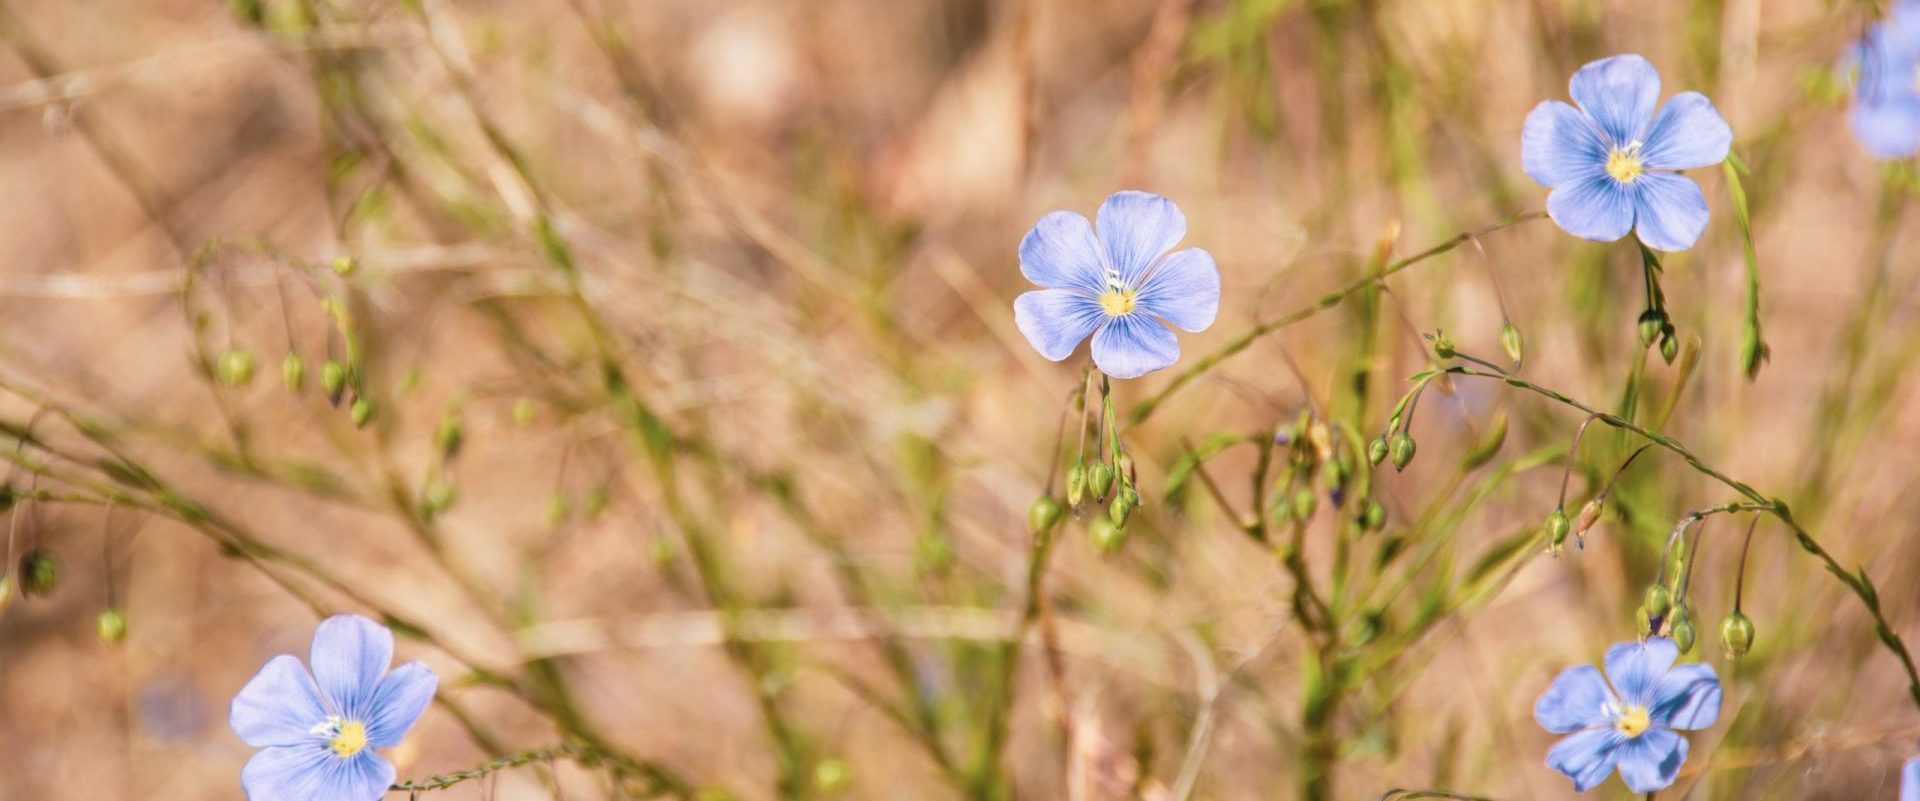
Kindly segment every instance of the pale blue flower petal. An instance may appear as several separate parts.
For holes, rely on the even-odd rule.
[[[1634,200],[1632,194],[1611,177],[1602,172],[1592,176],[1557,185],[1549,194],[1547,207],[1550,217],[1564,230],[1573,235],[1593,241],[1608,242],[1618,240],[1632,230],[1634,221]]]
[[[1731,129],[1707,97],[1697,92],[1685,92],[1672,97],[1658,112],[1646,134],[1642,154],[1644,164],[1649,168],[1663,170],[1684,170],[1716,164],[1726,159],[1733,137]]]
[[[1049,360],[1060,361],[1070,356],[1081,340],[1085,339],[1106,316],[1097,299],[1078,290],[1064,289],[1047,289],[1022,293],[1014,303],[1016,325],[1036,351]]]
[[[240,740],[253,747],[287,746],[318,741],[310,729],[327,720],[330,714],[312,678],[296,657],[282,654],[270,660],[235,696],[230,706],[230,726]]]
[[[1617,644],[1608,650],[1604,658],[1606,673],[1621,701],[1626,704],[1648,706],[1652,703],[1656,686],[1672,665],[1678,655],[1678,649],[1671,639],[1655,637],[1643,642],[1628,642]]]
[[[1599,727],[1580,731],[1562,739],[1550,749],[1546,762],[1547,766],[1572,778],[1576,792],[1585,792],[1605,780],[1611,773],[1619,757],[1619,750],[1625,740],[1624,735],[1610,727]]]
[[[1104,249],[1085,216],[1069,211],[1054,211],[1042,217],[1022,240],[1019,251],[1022,274],[1033,284],[1046,288],[1076,288],[1097,294],[1104,288]]]
[[[1723,696],[1718,678],[1712,667],[1703,663],[1693,663],[1674,667],[1657,682],[1650,711],[1651,720],[1657,725],[1683,730],[1696,730],[1711,727],[1716,723]]]
[[[1666,728],[1654,726],[1637,737],[1626,740],[1618,750],[1618,765],[1622,779],[1635,794],[1652,792],[1666,788],[1672,784],[1688,755],[1689,745],[1685,738]]]
[[[1920,153],[1920,92],[1911,96],[1875,102],[1856,102],[1849,118],[1856,137],[1873,156],[1882,159],[1902,159]]]
[[[1178,359],[1180,351],[1176,336],[1171,330],[1145,314],[1136,313],[1112,318],[1094,334],[1091,348],[1094,362],[1101,371],[1114,378],[1127,379],[1135,378],[1171,365]]]
[[[1564,102],[1549,100],[1539,104],[1526,118],[1522,139],[1522,166],[1527,174],[1542,185],[1550,187],[1604,173],[1609,150],[1594,122],[1583,112]]]
[[[1692,179],[1680,175],[1665,173],[1646,173],[1634,181],[1636,230],[1641,241],[1654,250],[1679,251],[1692,247],[1705,230],[1709,217],[1708,205],[1700,188]]]
[[[1646,59],[1636,54],[1623,54],[1589,63],[1576,72],[1570,82],[1570,95],[1595,121],[1615,146],[1624,146],[1644,138],[1643,134],[1654,113],[1661,85],[1658,73]]]
[[[1544,728],[1553,733],[1566,733],[1585,728],[1608,725],[1610,720],[1605,707],[1615,699],[1599,670],[1589,664],[1565,669],[1537,701],[1534,710],[1535,719]]]
[[[1126,190],[1112,194],[1097,211],[1098,236],[1112,265],[1128,285],[1137,286],[1149,267],[1183,238],[1187,228],[1184,216],[1173,202],[1163,196],[1137,191]]]
[[[1216,317],[1220,296],[1220,276],[1213,257],[1203,249],[1191,248],[1170,254],[1156,267],[1139,288],[1136,300],[1138,308],[1186,331],[1198,332],[1210,327]]]
[[[1907,761],[1902,772],[1902,777],[1899,801],[1920,801],[1920,757],[1916,757]]]
[[[368,746],[385,748],[398,745],[434,697],[437,687],[437,677],[427,665],[416,661],[400,666],[382,678],[372,700],[371,710],[365,722]]]
[[[350,719],[363,719],[378,683],[391,661],[393,642],[391,631],[371,620],[357,615],[337,615],[324,620],[316,630],[311,648],[309,662],[320,689],[336,706],[340,715]]]
[[[390,762],[371,751],[364,751],[352,757],[339,757],[323,745],[266,748],[255,754],[242,770],[242,785],[250,801],[378,801],[393,783],[396,771]]]

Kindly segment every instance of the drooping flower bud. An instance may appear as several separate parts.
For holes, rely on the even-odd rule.
[[[1562,547],[1570,529],[1570,524],[1563,507],[1557,506],[1547,519],[1545,526],[1546,531],[1549,536],[1549,549],[1556,554]]]
[[[372,403],[364,397],[355,398],[350,408],[350,418],[355,427],[364,427],[373,417],[375,409]]]
[[[221,381],[231,387],[243,387],[252,381],[255,366],[252,354],[244,349],[228,349],[221,354],[218,360],[217,368]]]
[[[1648,613],[1656,622],[1665,618],[1668,612],[1672,609],[1671,593],[1664,583],[1655,582],[1646,589],[1644,596],[1644,607]]]
[[[1433,348],[1437,357],[1444,360],[1454,358],[1456,354],[1455,345],[1449,336],[1443,331],[1437,331],[1433,338]]]
[[[1385,438],[1373,440],[1369,445],[1368,454],[1368,460],[1370,465],[1377,466],[1387,459],[1388,455],[1389,447]]]
[[[1727,654],[1733,658],[1743,657],[1750,651],[1754,636],[1754,627],[1750,619],[1736,610],[1724,619],[1721,626],[1721,635],[1723,646]]]
[[[1294,517],[1304,526],[1309,522],[1317,510],[1317,495],[1312,488],[1303,486],[1295,492],[1292,503]]]
[[[1669,634],[1682,655],[1691,652],[1697,638],[1697,634],[1686,604],[1679,604],[1673,609],[1672,618],[1669,624]]]
[[[344,394],[347,376],[345,366],[333,360],[328,360],[323,363],[321,378],[323,389],[327,396],[329,403],[337,407]]]
[[[303,388],[306,366],[303,358],[297,353],[289,352],[284,358],[282,364],[282,375],[284,384],[289,393],[297,393]]]
[[[1059,503],[1050,496],[1041,496],[1032,503],[1029,510],[1029,524],[1031,533],[1038,535],[1050,530],[1060,519],[1063,511]]]
[[[1647,309],[1638,317],[1638,329],[1640,340],[1644,346],[1652,346],[1659,337],[1666,320],[1664,313],[1655,309]]]
[[[1660,346],[1660,352],[1663,359],[1667,364],[1672,364],[1678,355],[1678,341],[1672,325],[1668,324],[1663,328]]]
[[[1363,527],[1368,530],[1377,531],[1383,529],[1387,519],[1387,510],[1378,500],[1369,499],[1363,518]]]
[[[1506,322],[1502,327],[1500,338],[1503,348],[1513,363],[1518,364],[1523,361],[1523,341],[1521,331],[1510,322]]]
[[[1103,461],[1098,461],[1089,466],[1087,473],[1088,489],[1095,500],[1104,500],[1112,487],[1114,475],[1111,467]]]
[[[21,593],[26,597],[31,598],[45,596],[53,592],[57,585],[60,577],[59,565],[52,553],[43,549],[36,548],[24,554],[18,568]]]
[[[103,642],[109,645],[119,644],[125,637],[127,632],[127,620],[123,612],[116,608],[110,607],[100,612],[97,618],[96,625],[98,635]]]
[[[1087,482],[1087,470],[1083,463],[1077,461],[1068,469],[1066,481],[1068,505],[1078,507],[1085,494]]]
[[[1389,443],[1389,450],[1391,458],[1396,470],[1403,470],[1408,463],[1414,458],[1416,447],[1414,440],[1407,434],[1403,432],[1395,435]]]
[[[1124,485],[1116,493],[1114,500],[1109,506],[1109,515],[1117,526],[1124,527],[1133,512],[1139,508],[1141,499],[1138,493],[1133,487]]]

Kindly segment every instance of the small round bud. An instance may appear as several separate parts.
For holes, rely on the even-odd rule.
[[[1671,594],[1666,585],[1657,582],[1647,587],[1644,596],[1644,609],[1656,620],[1663,619],[1672,608]]]
[[[1743,657],[1750,651],[1754,636],[1754,627],[1750,619],[1743,614],[1737,611],[1728,615],[1723,621],[1721,627],[1722,644],[1727,654],[1733,658]]]
[[[1309,522],[1317,510],[1318,497],[1311,487],[1302,487],[1295,492],[1292,503],[1294,517],[1303,525]]]
[[[834,794],[846,790],[852,782],[852,770],[845,761],[835,758],[827,758],[816,764],[814,772],[814,783],[819,790],[827,794]]]
[[[289,393],[298,393],[303,387],[306,367],[303,358],[296,353],[289,352],[284,358],[282,364],[282,375],[284,384]]]
[[[1658,622],[1651,616],[1646,608],[1642,606],[1636,610],[1635,617],[1638,636],[1643,639],[1652,636],[1658,628]]]
[[[1666,322],[1666,317],[1661,311],[1653,309],[1647,309],[1638,317],[1638,333],[1643,346],[1652,346],[1660,336],[1662,327]]]
[[[354,400],[350,408],[350,418],[355,427],[364,427],[373,417],[375,410],[374,406],[368,399],[361,397]]]
[[[1675,604],[1667,624],[1667,632],[1682,654],[1690,652],[1697,638],[1697,633],[1691,618],[1690,611],[1685,603]]]
[[[1362,521],[1364,529],[1377,531],[1383,529],[1387,519],[1387,510],[1379,501],[1370,499],[1367,505]]]
[[[1437,332],[1432,340],[1435,354],[1439,359],[1453,359],[1456,355],[1455,345],[1445,331]]]
[[[1387,459],[1389,447],[1385,438],[1372,440],[1369,446],[1367,457],[1370,465],[1377,466]]]
[[[1059,503],[1050,496],[1043,496],[1036,499],[1029,508],[1029,520],[1030,532],[1038,535],[1050,530],[1061,518],[1063,511]]]
[[[1549,536],[1549,548],[1557,552],[1561,548],[1570,530],[1570,523],[1563,507],[1557,506],[1546,520],[1545,529]]]
[[[1107,516],[1096,515],[1090,519],[1089,534],[1095,546],[1103,553],[1115,553],[1124,545],[1128,535],[1126,528],[1117,524]]]
[[[1104,462],[1096,462],[1089,466],[1087,474],[1088,480],[1088,489],[1094,499],[1099,500],[1105,499],[1113,484],[1114,475],[1111,467]]]
[[[356,270],[357,264],[355,260],[351,257],[346,255],[342,255],[334,258],[331,263],[331,267],[336,274],[343,276],[351,275]]]
[[[99,613],[96,622],[97,633],[101,640],[108,645],[116,645],[123,641],[127,632],[127,620],[123,612],[118,609],[110,607]]]
[[[1523,339],[1520,330],[1510,322],[1503,324],[1500,336],[1501,343],[1510,360],[1517,364],[1523,361]]]
[[[53,592],[59,581],[60,573],[59,564],[51,552],[37,548],[25,554],[18,566],[20,589],[24,596],[30,598],[45,596]]]
[[[1663,330],[1660,345],[1660,352],[1663,359],[1667,364],[1672,364],[1678,355],[1678,342],[1672,326],[1668,324]]]
[[[322,387],[327,396],[330,403],[337,407],[344,393],[347,377],[346,368],[341,364],[332,360],[328,360],[323,363],[321,377]]]
[[[231,387],[239,387],[247,385],[252,380],[255,366],[253,357],[250,352],[242,349],[228,349],[218,357],[217,370],[221,381]]]
[[[1389,444],[1390,456],[1396,470],[1402,470],[1414,458],[1416,447],[1414,440],[1403,432],[1394,436]]]
[[[1140,506],[1140,496],[1132,487],[1123,485],[1116,494],[1108,509],[1109,515],[1117,526],[1124,527],[1131,515]]]
[[[536,413],[536,408],[532,400],[527,398],[518,399],[510,410],[511,417],[516,424],[526,425],[532,422]]]
[[[1068,505],[1077,507],[1085,495],[1087,484],[1087,469],[1083,463],[1077,461],[1068,469],[1066,481]]]

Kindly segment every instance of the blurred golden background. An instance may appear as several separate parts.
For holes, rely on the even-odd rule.
[[[669,772],[700,798],[1250,799],[1440,787],[1511,800],[1572,797],[1530,710],[1555,673],[1634,636],[1634,610],[1675,520],[1733,495],[1667,452],[1642,455],[1583,548],[1547,557],[1537,531],[1555,502],[1579,413],[1496,382],[1458,382],[1420,407],[1414,464],[1372,474],[1387,530],[1354,533],[1326,497],[1305,532],[1307,569],[1352,599],[1338,703],[1310,733],[1314,643],[1289,618],[1290,574],[1199,490],[1161,497],[1182,454],[1218,431],[1264,437],[1309,409],[1373,436],[1430,353],[1418,334],[1443,328],[1467,353],[1496,358],[1503,313],[1525,334],[1525,377],[1611,411],[1637,392],[1639,420],[1792,509],[1842,565],[1865,567],[1896,634],[1920,639],[1919,492],[1920,252],[1912,165],[1876,164],[1848,136],[1840,55],[1880,8],[1814,0],[534,0],[456,3],[445,0],[5,0],[0,18],[0,415],[12,452],[9,563],[37,546],[58,560],[58,587],[0,610],[0,799],[238,798],[247,750],[225,726],[228,700],[271,655],[304,652],[319,612],[383,615],[400,631],[398,659],[425,659],[441,676],[440,699],[393,757],[404,780],[461,770],[501,753],[584,740]],[[1378,247],[1401,258],[1546,202],[1519,166],[1521,121],[1589,59],[1643,53],[1673,92],[1705,91],[1732,125],[1751,200],[1770,360],[1750,382],[1739,365],[1746,275],[1729,186],[1721,170],[1697,170],[1714,216],[1699,246],[1665,260],[1664,287],[1684,351],[1672,365],[1639,347],[1640,263],[1631,244],[1588,244],[1539,219],[1488,233],[1224,359],[1126,430],[1147,502],[1119,553],[1101,554],[1078,519],[1061,525],[1029,628],[1030,503],[1046,490],[1057,428],[1086,356],[1048,363],[1013,328],[1020,237],[1047,210],[1092,211],[1122,187],[1170,196],[1223,272],[1222,312],[1172,370],[1113,385],[1122,414],[1235,337],[1366,276]],[[1888,799],[1920,732],[1904,674],[1861,605],[1773,519],[1760,521],[1745,579],[1758,645],[1737,663],[1718,652],[1748,516],[1708,519],[1692,576],[1702,655],[1722,673],[1727,704],[1664,799]],[[616,771],[561,762],[424,794],[469,799],[602,798],[639,790]],[[1639,441],[1596,425],[1577,455],[1567,509],[1585,501]],[[1243,447],[1206,463],[1228,504],[1249,508],[1255,455]],[[110,604],[127,618],[124,642],[102,643],[94,620]],[[320,387],[329,358],[353,375],[337,408]],[[1510,432],[1491,461],[1461,462],[1498,425]],[[1303,778],[1316,752],[1331,767],[1322,789]],[[303,366],[297,393],[282,385],[287,353]]]

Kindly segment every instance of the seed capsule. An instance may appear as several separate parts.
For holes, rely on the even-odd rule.
[[[1665,315],[1660,311],[1653,309],[1647,309],[1638,318],[1638,332],[1643,346],[1651,346],[1659,338],[1662,327],[1666,321]]]
[[[1669,626],[1669,635],[1682,654],[1690,653],[1698,636],[1688,610],[1683,603],[1674,608]]]
[[[1049,496],[1042,496],[1034,501],[1029,510],[1029,519],[1030,531],[1037,535],[1050,530],[1062,516],[1063,511],[1059,503]]]
[[[1414,440],[1403,432],[1394,436],[1389,445],[1390,455],[1396,470],[1402,470],[1414,458],[1416,447]]]
[[[345,367],[341,364],[332,360],[328,360],[323,363],[321,379],[322,387],[328,398],[329,403],[337,407],[344,394],[347,376]]]
[[[1377,466],[1387,459],[1389,447],[1385,438],[1373,440],[1369,445],[1368,454],[1369,465]]]
[[[1432,341],[1436,356],[1441,359],[1451,359],[1455,357],[1456,353],[1455,345],[1449,336],[1442,332],[1437,332]]]
[[[1563,507],[1557,507],[1547,518],[1545,526],[1546,530],[1549,535],[1549,549],[1556,553],[1561,549],[1570,529],[1570,524]]]
[[[1067,494],[1068,504],[1075,507],[1079,505],[1085,494],[1087,483],[1087,471],[1084,463],[1076,462],[1069,470],[1067,474]]]
[[[254,359],[250,352],[242,349],[229,349],[222,353],[218,360],[217,368],[221,381],[231,387],[239,387],[247,385],[252,379],[254,372]]]
[[[1653,583],[1646,589],[1644,596],[1644,607],[1647,611],[1656,621],[1665,617],[1672,608],[1671,594],[1668,588],[1662,583]]]
[[[305,363],[302,357],[295,353],[290,352],[284,358],[282,364],[282,375],[284,384],[290,393],[298,393],[304,385]]]
[[[1114,475],[1112,469],[1104,462],[1096,462],[1089,466],[1087,474],[1088,482],[1088,489],[1094,499],[1104,501],[1112,486]]]
[[[59,580],[59,565],[52,553],[43,549],[36,548],[23,556],[18,568],[21,593],[27,598],[42,597],[54,592]]]
[[[1721,627],[1722,642],[1726,652],[1732,658],[1743,657],[1750,651],[1754,636],[1754,627],[1750,619],[1743,614],[1736,611],[1727,616],[1723,621]]]
[[[1660,343],[1660,352],[1663,359],[1667,364],[1672,364],[1678,355],[1678,342],[1672,326],[1668,324],[1663,330],[1663,336]]]
[[[1503,348],[1509,357],[1516,365],[1523,361],[1523,339],[1520,330],[1510,322],[1503,324],[1500,337]]]
[[[115,645],[119,643],[125,638],[127,631],[127,620],[123,612],[118,609],[109,607],[98,614],[96,624],[97,632],[101,640],[108,645]]]
[[[1367,506],[1363,520],[1364,529],[1376,531],[1383,529],[1387,519],[1387,510],[1379,501],[1370,499]]]
[[[372,419],[375,409],[371,402],[363,397],[355,399],[350,408],[350,417],[353,424],[357,427],[363,427]]]

